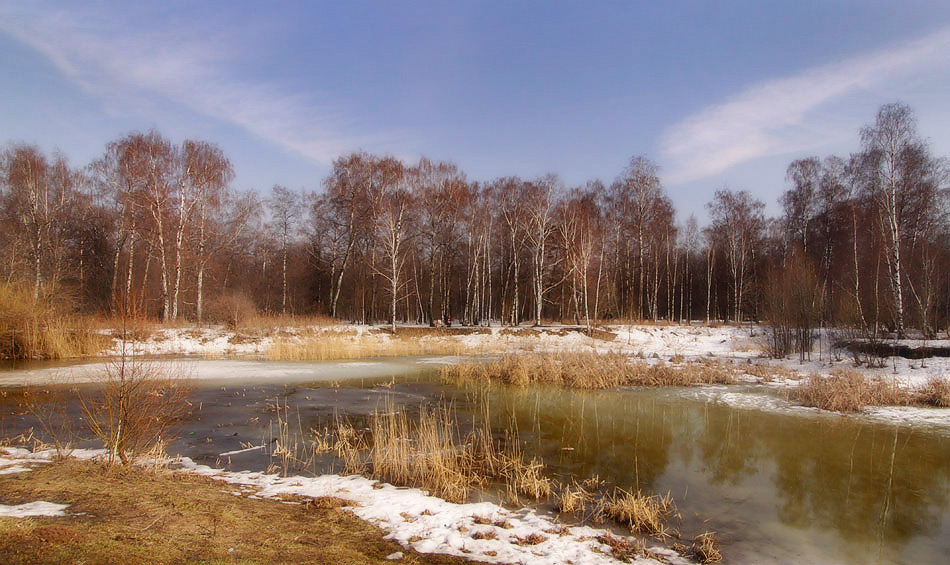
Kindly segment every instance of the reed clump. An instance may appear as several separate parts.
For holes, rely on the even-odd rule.
[[[719,549],[719,540],[715,533],[711,532],[705,532],[693,538],[693,543],[688,554],[701,563],[717,563],[722,561],[723,557]]]
[[[606,517],[629,528],[632,533],[648,534],[660,537],[668,537],[666,526],[667,520],[678,515],[671,496],[645,495],[639,491],[635,492],[629,492],[618,488],[607,498],[602,510]]]
[[[935,407],[946,408],[950,407],[950,380],[942,379],[935,377],[930,377],[927,383],[917,390],[915,396],[915,400],[922,404]]]
[[[487,421],[474,425],[469,433],[462,433],[451,405],[442,404],[434,407],[421,406],[417,416],[411,418],[405,410],[396,410],[391,404],[374,414],[368,430],[363,434],[349,422],[337,421],[332,441],[322,440],[323,445],[334,444],[334,450],[343,457],[345,472],[365,475],[397,485],[423,488],[440,497],[455,502],[465,502],[473,489],[484,488],[493,482],[516,477],[519,472],[523,473],[522,485],[542,485],[543,466],[538,462],[525,463],[518,449],[507,449],[504,443],[493,439]],[[534,486],[535,493],[543,493],[543,487]],[[506,441],[517,442],[517,437],[510,436]]]
[[[496,361],[485,363],[463,363],[441,368],[442,379],[466,382],[497,382],[508,385],[525,386],[532,384],[546,384],[570,388],[594,390],[630,386],[689,386],[699,384],[728,384],[736,381],[735,368],[724,364],[708,362],[699,362],[679,365],[633,361],[625,355],[618,353],[573,352],[567,353],[507,355]]]
[[[562,483],[549,475],[542,461],[536,458],[528,460],[522,451],[518,432],[509,428],[501,439],[492,434],[488,408],[469,426],[460,426],[453,404],[421,405],[416,415],[395,407],[391,401],[372,415],[366,426],[336,417],[333,425],[314,432],[314,439],[310,448],[315,453],[335,453],[343,459],[345,473],[359,474],[398,485],[425,489],[434,495],[453,502],[466,502],[475,490],[500,488],[500,493],[509,504],[521,505],[524,497],[537,502],[553,501],[556,511],[563,515],[571,515],[583,523],[603,524],[609,521],[627,528],[632,534],[647,535],[662,540],[679,536],[666,525],[680,517],[671,496],[649,495],[608,486],[606,482],[594,477],[581,482]],[[616,555],[651,556],[642,542],[617,538],[609,544]],[[475,524],[509,528],[510,524],[475,515]],[[525,538],[520,542],[528,545],[545,541],[540,538]],[[490,539],[475,531],[474,539]]]
[[[0,359],[51,359],[74,358],[96,355],[110,344],[109,338],[97,331],[93,322],[90,318],[73,314],[68,298],[44,287],[34,300],[33,291],[11,283],[0,283]]]
[[[793,394],[794,398],[805,405],[833,411],[848,412],[859,412],[867,406],[884,406],[888,405],[901,406],[912,404],[914,399],[913,392],[902,388],[895,381],[888,381],[879,377],[868,377],[855,371],[833,371],[829,376],[810,375]]]

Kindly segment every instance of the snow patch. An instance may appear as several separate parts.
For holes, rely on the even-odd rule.
[[[42,501],[33,502],[11,506],[0,504],[0,516],[5,517],[18,518],[48,516],[66,516],[65,510],[70,505],[53,503]]]

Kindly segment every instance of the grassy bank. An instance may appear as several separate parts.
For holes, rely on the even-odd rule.
[[[257,500],[231,494],[236,489],[218,481],[184,473],[127,466],[104,466],[97,463],[66,459],[20,474],[0,476],[0,503],[9,505],[41,500],[69,504],[68,517],[16,519],[0,517],[0,553],[5,563],[67,562],[86,563],[146,562],[151,563],[210,562],[263,562],[388,563],[386,556],[401,550],[404,563],[464,563],[462,559],[438,555],[422,555],[383,539],[384,532],[342,510],[346,502],[333,498],[294,500],[300,504],[287,505],[275,500]]]

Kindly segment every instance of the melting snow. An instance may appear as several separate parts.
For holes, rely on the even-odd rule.
[[[59,504],[42,501],[33,502],[11,506],[0,504],[0,516],[16,518],[48,516],[66,516],[65,510],[69,506],[64,504]]]

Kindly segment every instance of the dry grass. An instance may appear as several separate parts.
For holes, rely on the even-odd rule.
[[[58,359],[94,356],[110,345],[110,340],[96,329],[95,318],[73,315],[68,300],[48,289],[43,289],[38,299],[34,300],[32,291],[10,283],[0,283],[0,359]]]
[[[648,555],[645,543],[641,540],[636,540],[628,538],[622,538],[608,534],[597,536],[596,540],[610,548],[611,555],[616,559],[622,562],[630,562],[640,557]]]
[[[320,327],[330,327],[339,326],[341,322],[328,316],[314,315],[305,316],[272,314],[254,314],[243,319],[238,327],[242,329],[261,332],[265,332],[269,335],[276,332],[281,328]]]
[[[719,550],[719,541],[715,533],[710,532],[706,532],[695,537],[691,548],[688,554],[701,563],[718,563],[724,558]]]
[[[603,506],[603,512],[605,516],[629,528],[632,533],[648,534],[660,537],[668,537],[666,523],[671,518],[677,516],[676,508],[670,495],[663,496],[655,495],[647,496],[638,491],[634,493],[619,489],[615,489],[611,496],[607,498]]]
[[[467,352],[465,346],[458,342],[439,339],[420,339],[397,337],[366,335],[360,337],[340,336],[324,334],[296,337],[277,337],[265,353],[266,359],[274,361],[318,361],[390,356],[439,355],[459,355]]]
[[[793,397],[803,404],[827,410],[845,412],[859,412],[867,406],[908,405],[913,402],[913,393],[902,388],[895,382],[876,377],[869,377],[854,371],[835,371],[829,376],[810,375],[794,393]]]
[[[587,506],[591,501],[591,495],[583,486],[576,483],[569,485],[565,485],[555,494],[554,509],[557,513],[582,516]]]
[[[473,489],[485,488],[492,482],[522,473],[520,485],[527,491],[531,489],[525,485],[543,484],[541,465],[535,462],[525,464],[517,450],[507,450],[492,438],[487,418],[466,434],[461,433],[453,406],[444,404],[434,407],[421,406],[418,416],[410,417],[405,410],[397,411],[391,404],[373,416],[368,437],[364,437],[347,422],[337,421],[331,439],[321,439],[321,445],[330,446],[343,458],[346,472],[366,475],[398,485],[422,488],[437,496],[455,502],[465,502]],[[534,486],[536,493],[544,488]],[[516,437],[508,441],[518,443]]]
[[[506,500],[513,505],[521,505],[520,497],[525,496],[534,501],[547,500],[551,495],[553,488],[553,481],[548,477],[544,475],[544,464],[534,457],[530,462],[525,462],[520,452],[515,451],[513,455],[509,455],[504,461],[505,465],[503,472],[506,488]]]
[[[382,538],[385,532],[358,519],[339,506],[346,503],[337,499],[296,500],[296,504],[234,496],[227,484],[195,475],[164,470],[150,471],[135,467],[107,467],[91,462],[68,459],[35,468],[29,473],[0,476],[0,504],[15,504],[37,500],[70,504],[67,517],[22,519],[0,518],[0,554],[4,563],[228,563],[389,563],[385,557],[400,550],[404,554],[403,563],[461,563],[465,560],[447,556],[419,554]]]
[[[488,363],[466,363],[442,367],[441,374],[444,379],[466,382],[498,382],[509,385],[524,386],[531,384],[546,384],[571,388],[595,390],[629,386],[686,386],[711,383],[726,384],[735,382],[736,369],[730,365],[708,362],[699,362],[681,365],[673,365],[662,363],[651,364],[631,361],[626,355],[615,353],[569,353],[506,355],[500,360]]]
[[[915,400],[920,403],[925,405],[944,408],[950,408],[950,380],[942,379],[935,377],[931,377],[926,384],[916,391]]]

